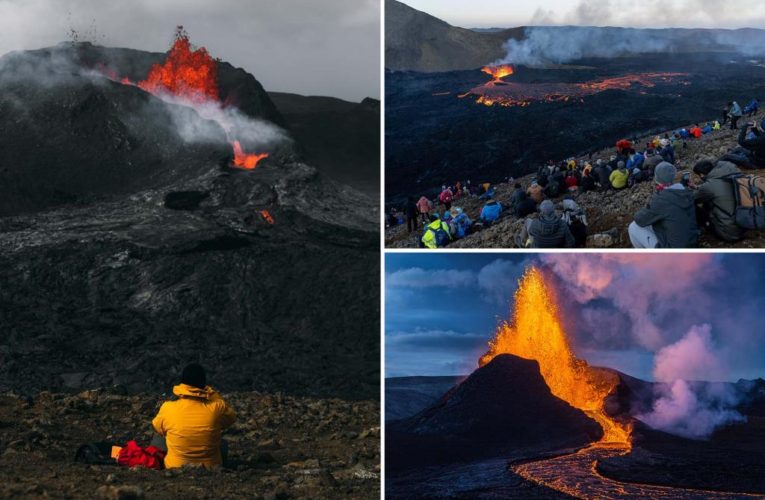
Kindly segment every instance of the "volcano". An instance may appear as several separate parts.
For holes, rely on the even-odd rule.
[[[308,163],[287,122],[254,76],[223,61],[216,61],[214,115],[206,115],[213,93],[176,89],[171,95],[139,83],[166,74],[171,55],[102,47],[86,43],[65,43],[51,48],[9,54],[0,59],[0,326],[0,390],[30,393],[41,390],[76,390],[117,385],[131,392],[165,390],[183,365],[194,359],[205,365],[221,390],[279,391],[324,397],[376,398],[379,385],[379,263],[376,198],[331,179]],[[220,114],[238,119],[234,124],[220,121]],[[246,156],[267,154],[254,163]]]

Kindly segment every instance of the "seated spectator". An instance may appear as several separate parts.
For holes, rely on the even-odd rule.
[[[540,215],[537,219],[527,218],[516,242],[520,247],[537,248],[572,248],[575,244],[575,240],[567,224],[556,214],[552,201],[548,200],[544,200],[540,205]]]
[[[466,215],[461,207],[453,207],[452,212],[453,220],[452,218],[453,233],[454,239],[460,239],[471,233],[472,225],[472,220]]]
[[[527,191],[528,196],[537,204],[541,203],[544,197],[542,187],[535,181],[533,181]]]
[[[698,229],[696,221],[694,195],[681,184],[674,182],[676,171],[674,165],[663,162],[656,167],[655,174],[655,181],[657,185],[657,192],[651,199],[647,207],[636,213],[635,220],[629,226],[628,231],[631,243],[636,248],[687,248],[697,246],[698,238]]]
[[[726,161],[713,162],[709,160],[702,160],[694,166],[693,171],[702,179],[702,183],[694,193],[694,198],[697,205],[697,219],[701,227],[711,227],[712,231],[719,239],[729,242],[736,242],[744,236],[745,230],[736,224],[735,215],[736,201],[733,182],[729,178],[742,172],[733,164]]]
[[[482,209],[479,219],[485,225],[490,225],[497,220],[500,216],[502,211],[502,207],[500,203],[495,200],[491,199],[486,204]]]
[[[629,177],[629,172],[627,171],[625,163],[623,161],[619,161],[617,165],[617,169],[612,172],[609,177],[609,181],[612,188],[618,190],[626,188]]]

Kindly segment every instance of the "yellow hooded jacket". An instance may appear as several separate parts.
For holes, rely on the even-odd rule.
[[[232,408],[228,406],[218,393],[208,386],[203,389],[181,383],[173,388],[173,393],[180,399],[164,402],[152,423],[155,431],[166,438],[168,452],[165,458],[165,468],[180,467],[187,463],[201,464],[207,466],[220,465],[222,461],[220,448],[222,431],[232,425],[236,419],[236,414]]]

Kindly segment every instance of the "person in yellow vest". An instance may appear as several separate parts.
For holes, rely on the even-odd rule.
[[[181,383],[173,388],[173,392],[178,399],[163,403],[158,413],[152,421],[152,425],[157,434],[151,444],[168,452],[165,458],[165,468],[181,467],[186,464],[198,464],[208,467],[222,465],[227,454],[227,444],[221,439],[222,431],[231,426],[236,420],[237,416],[235,412],[214,389],[206,384],[206,371],[200,364],[192,363],[185,367],[182,373]]]
[[[713,130],[719,130],[721,129],[721,125],[719,121],[715,120],[713,124]]]
[[[434,249],[446,246],[452,239],[449,225],[441,219],[437,213],[431,215],[431,222],[425,226],[425,231],[421,239],[421,246],[425,248]]]
[[[609,177],[609,181],[614,189],[619,190],[625,188],[627,185],[629,177],[629,173],[623,161],[619,161],[617,165],[617,169],[612,172]]]

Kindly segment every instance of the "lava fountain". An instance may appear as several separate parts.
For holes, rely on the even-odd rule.
[[[619,381],[618,376],[613,372],[591,367],[583,360],[578,359],[573,353],[560,319],[555,293],[538,267],[531,267],[525,273],[515,294],[515,306],[512,321],[501,324],[494,337],[489,343],[489,351],[478,360],[481,367],[500,354],[510,354],[537,361],[543,378],[554,395],[581,410],[600,424],[604,433],[599,444],[611,444],[631,448],[631,425],[616,421],[605,412],[605,400],[615,389]]]
[[[514,70],[512,66],[507,64],[502,65],[494,66],[484,66],[481,71],[492,76],[493,82],[500,81],[505,77],[513,74]]]
[[[160,98],[171,96],[193,106],[210,102],[222,107],[219,93],[218,76],[218,63],[203,46],[193,50],[187,33],[182,26],[177,26],[175,40],[164,62],[152,66],[146,79],[135,83],[126,78],[119,78],[111,71],[102,69],[103,73],[111,79],[124,84],[134,85]],[[233,166],[250,170],[255,169],[258,163],[270,155],[266,153],[249,153],[244,151],[239,141],[229,139],[234,152]],[[202,117],[218,121],[228,135],[230,127],[216,116],[204,116]]]

